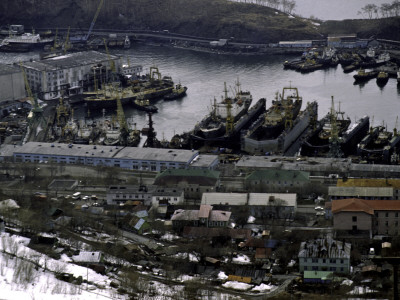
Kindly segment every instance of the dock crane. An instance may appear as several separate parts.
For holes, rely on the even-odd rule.
[[[40,130],[47,131],[47,123],[44,117],[43,113],[43,109],[38,103],[36,95],[33,95],[32,91],[29,84],[26,73],[22,65],[22,62],[20,62],[21,71],[23,75],[25,86],[26,91],[28,95],[28,99],[31,103],[32,107],[31,111],[28,117],[28,131],[26,136],[26,140],[29,141],[38,135]],[[34,128],[36,131],[36,135],[32,136]]]
[[[93,19],[90,25],[90,27],[86,35],[84,36],[71,37],[70,40],[73,43],[85,42],[86,43],[92,31],[96,21],[99,14],[104,2],[104,0],[100,0],[100,2],[97,9]]]
[[[66,53],[71,47],[69,37],[70,31],[70,27],[68,27],[68,29],[67,33],[66,38],[63,45],[64,54],[66,54]]]
[[[111,82],[115,82],[119,81],[118,77],[114,60],[112,59],[107,46],[107,43],[106,39],[103,39],[104,44],[106,52],[110,65],[111,73],[112,71],[111,78]]]

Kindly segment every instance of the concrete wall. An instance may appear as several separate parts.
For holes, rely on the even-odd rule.
[[[337,213],[334,213],[333,222],[334,229],[339,230],[352,230],[353,226],[357,226],[357,230],[371,230],[373,225],[372,224],[372,216],[363,212],[341,212]],[[353,221],[353,217],[356,217],[356,221]]]
[[[10,74],[6,74],[0,75],[0,102],[2,101],[13,100],[18,100],[26,97],[25,86],[24,80],[22,74],[22,72],[17,72]]]

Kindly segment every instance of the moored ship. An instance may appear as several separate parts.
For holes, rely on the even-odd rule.
[[[53,38],[41,38],[39,34],[25,33],[21,35],[12,35],[8,37],[4,38],[0,44],[0,51],[9,52],[25,52],[29,51],[33,49],[38,49],[42,48],[47,44],[53,43]]]
[[[302,105],[302,97],[299,96],[298,89],[294,87],[284,87],[282,93],[283,94],[276,93],[276,99],[272,102],[272,106],[251,126],[253,127],[251,137],[257,140],[273,139],[280,135],[284,129],[290,125],[299,113]]]
[[[335,138],[340,146],[343,142],[343,136],[347,131],[352,121],[348,118],[344,118],[344,112],[339,110],[335,112],[333,98],[332,99],[332,104],[330,112],[322,119],[318,123],[314,130],[307,135],[302,142],[300,154],[306,156],[331,156],[332,147],[335,142]],[[336,149],[341,152],[342,152],[342,149]]]
[[[226,82],[224,88],[224,92],[225,96],[221,102],[217,103],[215,99],[211,113],[201,120],[200,123],[195,126],[193,134],[196,136],[207,139],[208,138],[215,138],[223,135],[226,131],[226,124],[225,124],[228,119],[233,123],[240,119],[248,110],[252,102],[252,96],[250,92],[241,90],[239,81],[235,84],[237,85],[236,93],[234,98],[228,97],[227,93]]]
[[[372,163],[390,163],[393,154],[399,154],[396,152],[399,148],[400,138],[396,129],[392,132],[388,131],[384,126],[376,126],[378,127],[371,128],[369,132],[365,137],[359,144],[357,148],[357,153],[365,162]]]
[[[186,94],[187,88],[186,86],[182,86],[180,83],[176,85],[175,88],[173,88],[172,92],[164,96],[164,100],[166,101],[178,99],[184,97]]]

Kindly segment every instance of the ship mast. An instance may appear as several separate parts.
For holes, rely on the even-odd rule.
[[[333,95],[332,97],[332,101],[331,110],[330,114],[331,114],[330,118],[331,126],[331,134],[329,140],[329,148],[330,146],[329,153],[329,157],[334,157],[338,158],[343,156],[343,152],[342,152],[340,144],[342,142],[340,137],[339,136],[339,132],[337,124],[337,115],[334,108],[334,104]]]

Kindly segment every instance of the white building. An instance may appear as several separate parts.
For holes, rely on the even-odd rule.
[[[128,201],[137,202],[137,205],[141,204],[142,205],[150,205],[152,198],[153,193],[155,190],[155,186],[119,186],[113,185],[108,188],[106,196],[107,204],[110,205],[119,205],[124,204]]]
[[[175,188],[158,187],[152,194],[152,196],[151,203],[153,207],[157,207],[161,205],[180,205],[184,204],[184,193],[183,189]]]
[[[86,52],[69,53],[65,55],[50,58],[38,61],[30,61],[22,63],[26,73],[28,81],[33,92],[37,94],[40,99],[47,100],[60,97],[62,93],[69,95],[81,94],[86,86],[92,83],[94,71],[102,70],[106,74],[95,75],[107,79],[111,69],[111,60],[114,61],[118,73],[121,62],[121,58],[113,55],[108,56],[107,54],[95,51],[84,51]]]
[[[345,243],[328,238],[318,239],[301,243],[300,250],[298,255],[299,261],[299,272],[308,271],[329,271],[341,273],[350,273],[350,263],[351,243]]]

